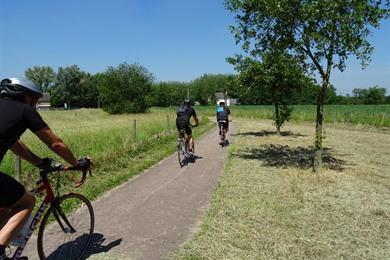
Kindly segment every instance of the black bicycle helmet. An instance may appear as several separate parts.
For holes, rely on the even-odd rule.
[[[185,105],[192,105],[192,104],[191,100],[186,99],[184,102]]]
[[[26,79],[16,78],[4,78],[0,83],[0,96],[9,96],[18,98],[22,98],[25,96],[29,96],[33,98],[38,98],[42,97],[43,94],[41,89],[36,85],[32,82]]]

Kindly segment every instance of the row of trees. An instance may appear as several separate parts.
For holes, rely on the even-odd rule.
[[[101,106],[112,113],[144,111],[150,106],[175,106],[181,103],[188,96],[202,105],[215,104],[216,100],[214,93],[227,91],[230,97],[238,98],[240,103],[248,105],[265,104],[274,104],[275,100],[287,109],[286,104],[315,104],[318,87],[315,81],[305,75],[299,66],[289,57],[279,57],[273,56],[261,63],[248,58],[241,57],[228,60],[236,66],[239,75],[223,74],[206,74],[189,83],[177,82],[154,82],[154,77],[146,68],[138,64],[121,63],[116,67],[109,67],[105,72],[92,75],[83,71],[76,65],[60,67],[56,73],[51,67],[37,66],[26,70],[25,76],[40,86],[44,92],[50,92],[52,106],[61,107],[66,103],[68,107],[97,107]],[[386,96],[386,89],[377,86],[366,89],[354,89],[351,96],[338,96],[334,87],[330,86],[327,91],[326,104],[390,104],[390,96]],[[270,64],[275,64],[271,68]]]
[[[123,63],[115,67],[108,67],[104,73],[99,73],[92,75],[81,70],[76,64],[68,67],[60,67],[56,73],[51,67],[37,66],[26,70],[25,76],[41,87],[45,92],[50,92],[52,106],[62,107],[65,103],[67,107],[98,107],[101,105],[104,110],[110,113],[139,112],[144,112],[151,106],[150,94],[153,81],[153,75],[145,68],[138,64],[131,64]]]

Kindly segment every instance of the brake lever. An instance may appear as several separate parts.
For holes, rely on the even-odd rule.
[[[78,182],[75,182],[75,188],[78,188],[83,185],[86,179],[86,173],[84,170],[81,178]]]
[[[85,170],[81,171],[83,172],[81,179],[77,182],[75,183],[75,187],[78,188],[83,185],[85,181],[87,176],[87,171],[91,177],[92,175],[91,169],[87,169],[89,170]]]

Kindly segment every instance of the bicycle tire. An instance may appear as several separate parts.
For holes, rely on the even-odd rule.
[[[177,146],[178,158],[179,164],[182,168],[184,164],[184,163],[185,155],[184,157],[183,149],[186,149],[182,146],[184,146],[184,142],[183,141],[179,141]]]
[[[40,225],[38,236],[38,252],[40,259],[74,259],[76,260],[83,259],[89,247],[94,230],[94,212],[91,204],[87,198],[82,195],[73,193],[69,193],[60,197],[53,203],[45,214]],[[77,210],[70,213],[64,211],[65,208],[74,206],[75,203],[78,207]],[[83,223],[84,229],[80,228]]]

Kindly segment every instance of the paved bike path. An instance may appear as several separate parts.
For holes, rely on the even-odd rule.
[[[176,153],[160,162],[140,175],[110,191],[92,203],[95,213],[95,233],[92,242],[93,246],[88,254],[89,259],[162,259],[166,258],[177,250],[180,244],[186,241],[196,229],[204,213],[208,206],[219,176],[223,170],[224,161],[227,155],[227,148],[221,148],[218,144],[219,136],[216,127],[196,142],[196,161],[180,168]],[[36,242],[34,238],[29,244],[30,250],[26,250],[31,259],[36,259]]]
[[[165,159],[139,176],[115,189],[93,203],[96,217],[96,225],[95,232],[102,234],[106,239],[105,244],[121,242],[109,250],[109,256],[125,256],[131,259],[162,259],[177,250],[178,246],[186,240],[196,227],[209,203],[219,175],[223,172],[224,161],[227,155],[227,148],[222,149],[218,144],[219,138],[216,127],[202,138],[196,141],[196,154],[199,158],[195,162],[181,168],[178,163],[177,153]]]

